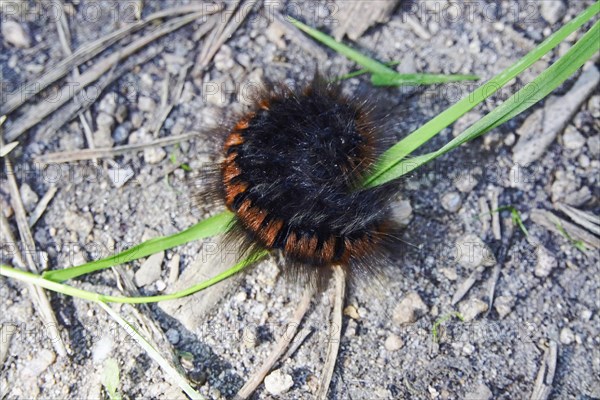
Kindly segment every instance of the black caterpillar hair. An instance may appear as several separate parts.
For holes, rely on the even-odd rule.
[[[199,198],[203,201],[220,202],[237,215],[227,237],[241,246],[241,254],[247,255],[258,249],[278,251],[285,259],[284,275],[322,288],[331,276],[331,265],[339,264],[350,277],[373,275],[386,263],[391,247],[396,247],[398,227],[389,219],[389,203],[396,190],[391,184],[368,189],[359,188],[360,183],[390,140],[375,106],[367,98],[343,96],[340,85],[329,82],[317,74],[313,81],[298,91],[284,85],[268,85],[257,95],[254,107],[244,115],[238,115],[230,125],[219,129],[215,134],[223,138],[222,161],[209,170],[207,181],[211,183],[201,191]]]

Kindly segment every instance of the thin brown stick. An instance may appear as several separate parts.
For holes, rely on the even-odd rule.
[[[91,105],[95,102],[95,95],[103,92],[112,82],[137,65],[143,64],[156,56],[162,52],[163,46],[153,46],[148,53],[137,57],[131,57],[119,65],[115,65],[112,70],[93,85],[94,90],[94,94],[83,95],[77,101],[73,101],[63,106],[58,112],[54,112],[47,120],[39,125],[39,131],[46,135],[52,135],[61,127],[69,121],[73,119],[78,113],[82,113],[88,110]]]
[[[169,98],[168,92],[168,84],[167,87],[166,94],[161,101],[161,109],[158,117],[154,127],[154,133],[153,135],[156,139],[164,122],[172,110],[179,101],[182,93],[188,71],[192,64],[187,64],[181,68],[176,86],[171,94],[171,99],[169,103],[167,99]],[[164,80],[168,83],[168,78]]]
[[[228,15],[224,27],[215,29],[211,34],[207,41],[207,45],[203,47],[200,58],[198,58],[199,64],[196,68],[196,70],[203,70],[210,62],[219,49],[233,34],[250,13],[258,1],[259,0],[246,0],[239,8],[236,4],[231,10],[237,9],[236,13],[231,18],[231,14]]]
[[[481,279],[482,276],[485,269],[485,267],[481,266],[474,270],[470,275],[463,283],[461,283],[459,287],[455,293],[452,298],[451,303],[453,305],[457,304],[467,293],[476,282]]]
[[[197,132],[161,138],[151,142],[103,148],[89,149],[84,149],[71,151],[51,153],[40,156],[36,158],[36,162],[43,164],[60,163],[85,160],[90,160],[96,158],[109,158],[134,151],[142,150],[149,147],[166,146],[188,140],[198,136]]]
[[[36,252],[35,243],[29,227],[24,206],[19,191],[11,161],[7,156],[4,160],[12,206],[14,210],[18,228],[22,244],[26,250],[25,255],[26,265],[31,272],[38,273],[39,270],[32,255]],[[52,343],[55,349],[60,356],[67,356],[67,350],[58,329],[58,323],[45,292],[40,287],[32,285],[28,285],[29,291],[35,304],[44,325],[48,330],[49,337],[53,338]],[[0,144],[3,144],[2,138],[0,136]]]
[[[149,15],[145,20],[131,24],[83,46],[71,55],[65,58],[43,75],[35,80],[24,85],[14,93],[9,95],[6,102],[0,108],[0,114],[8,114],[15,110],[28,100],[59,79],[65,76],[74,68],[88,61],[124,37],[141,29],[150,23],[158,19],[184,14],[192,13],[196,13],[200,15],[206,15],[218,12],[223,8],[221,5],[201,3],[165,9]]]
[[[328,341],[327,355],[317,393],[316,399],[321,400],[325,400],[328,392],[333,375],[339,349],[341,337],[343,307],[345,292],[345,275],[343,269],[337,264],[334,268],[335,297],[331,320],[331,335]]]
[[[35,208],[29,217],[28,222],[30,228],[34,226],[46,209],[49,203],[53,198],[56,194],[57,190],[56,186],[51,186],[37,204]]]
[[[26,112],[6,131],[5,136],[7,140],[12,141],[28,130],[36,125],[54,111],[63,105],[93,82],[97,80],[117,63],[121,60],[131,55],[150,43],[163,36],[183,27],[205,14],[202,13],[194,13],[170,21],[166,23],[159,29],[153,31],[147,35],[131,43],[119,51],[111,54],[102,59],[88,69],[74,82],[60,91],[57,101],[39,103],[32,107]]]
[[[558,346],[556,342],[551,340],[545,352],[544,359],[542,360],[542,364],[539,370],[531,396],[531,400],[546,400],[549,396],[551,392],[555,373],[558,351]]]
[[[60,18],[56,20],[56,25],[62,47],[67,57],[73,54],[70,44],[71,40],[71,36],[69,26],[66,18]],[[83,113],[79,113],[79,118],[82,125],[85,137],[89,148],[95,148],[91,126],[91,116],[87,116]],[[72,75],[76,81],[80,78],[79,66],[74,66]],[[64,15],[64,7],[63,2],[59,0],[56,3],[60,9],[61,15]],[[98,161],[94,158],[93,162],[96,166]]]
[[[243,400],[249,397],[263,381],[265,377],[275,364],[282,356],[294,338],[297,332],[299,326],[310,305],[313,294],[312,290],[307,290],[295,311],[292,320],[283,336],[278,340],[270,354],[261,367],[253,373],[246,383],[235,396],[235,400]]]

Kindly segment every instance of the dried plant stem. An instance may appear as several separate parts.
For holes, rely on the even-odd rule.
[[[9,95],[6,101],[0,108],[0,114],[9,114],[28,100],[59,79],[65,76],[74,68],[88,61],[124,37],[139,30],[153,21],[163,18],[190,13],[196,13],[200,15],[206,15],[215,13],[221,10],[222,6],[203,3],[170,8],[148,15],[146,19],[124,27],[103,37],[85,45],[69,56],[64,59],[39,78],[24,85],[23,89]]]
[[[11,161],[5,157],[5,169],[12,203],[22,244],[25,248],[25,262],[28,268],[31,272],[40,273],[35,261],[33,255],[35,252],[35,243],[29,227],[24,206],[22,202]],[[55,349],[60,356],[66,356],[67,352],[66,348],[58,328],[59,325],[46,294],[42,288],[34,285],[28,285],[30,294],[44,324],[50,337],[56,339],[51,341]],[[10,231],[7,221],[3,221],[6,225],[5,230]],[[0,144],[3,144],[1,137]],[[16,241],[12,241],[16,246]],[[19,257],[22,263],[23,259]]]
[[[61,90],[56,101],[39,103],[29,109],[6,131],[5,136],[8,140],[12,141],[37,124],[76,95],[93,82],[97,80],[121,60],[131,55],[150,43],[167,34],[179,29],[204,15],[204,13],[194,13],[172,20],[164,24],[161,28],[157,29],[102,59],[88,69],[76,80],[66,87]]]
[[[335,286],[335,296],[330,328],[331,334],[328,341],[328,346],[326,359],[323,370],[316,397],[319,400],[325,400],[333,375],[339,349],[341,337],[343,304],[345,295],[345,275],[343,269],[339,266],[335,266],[333,275]]]
[[[142,150],[149,147],[165,146],[177,143],[191,139],[199,134],[194,132],[186,134],[162,138],[148,143],[144,143],[103,148],[87,149],[52,153],[46,154],[36,158],[36,161],[43,164],[60,163],[94,159],[95,158],[108,158],[134,151]]]
[[[296,335],[299,326],[310,305],[313,294],[312,290],[307,290],[295,311],[292,320],[283,336],[278,340],[269,356],[258,370],[256,370],[246,383],[235,396],[235,400],[240,400],[247,399],[263,381],[265,377],[275,364],[282,356]]]

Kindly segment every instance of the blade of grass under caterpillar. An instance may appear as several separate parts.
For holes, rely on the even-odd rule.
[[[229,227],[235,215],[229,211],[225,211],[216,215],[203,220],[189,228],[173,235],[151,239],[115,255],[78,266],[67,268],[60,270],[52,270],[44,272],[42,276],[46,279],[57,282],[63,281],[96,271],[107,268],[134,260],[193,241],[210,237],[225,232]]]
[[[398,174],[401,170],[397,167],[406,157],[473,108],[497,91],[555,47],[584,24],[593,18],[600,10],[600,2],[597,2],[587,9],[545,40],[525,56],[471,93],[413,132],[389,149],[379,158],[373,171],[363,182],[363,187],[372,187],[377,186],[402,176],[406,172]],[[423,159],[417,156],[418,161]],[[415,158],[409,161],[414,162]]]
[[[214,277],[183,290],[170,294],[151,296],[133,297],[105,295],[76,288],[72,286],[46,279],[39,275],[9,267],[0,263],[0,275],[19,280],[42,287],[46,289],[67,295],[93,301],[136,304],[157,302],[178,299],[196,293],[224,280],[248,267],[268,255],[268,251],[263,250],[245,258],[229,269]]]
[[[476,122],[448,143],[436,151],[401,161],[370,182],[375,186],[389,181],[404,175],[467,142],[480,136],[506,122],[531,107],[549,94],[567,79],[588,60],[600,50],[600,20],[562,57],[538,76],[530,83],[524,87],[491,112]]]

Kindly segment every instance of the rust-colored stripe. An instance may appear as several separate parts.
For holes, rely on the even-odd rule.
[[[235,162],[232,161],[230,162],[225,161],[223,168],[223,180],[225,184],[229,183],[230,182],[235,178],[240,175],[241,175],[242,172]]]
[[[264,110],[268,111],[270,108],[270,104],[268,100],[266,99],[264,99],[259,102],[259,107],[263,110]]]
[[[320,256],[323,261],[326,262],[330,262],[333,260],[335,249],[335,240],[336,240],[335,236],[331,236],[323,243]]]
[[[243,143],[244,143],[244,139],[240,133],[236,132],[231,132],[233,133],[230,133],[225,142],[224,149],[226,152],[230,147],[234,146],[237,146]],[[237,129],[237,124],[236,127]]]
[[[247,182],[241,181],[242,182],[228,183],[225,184],[225,198],[227,207],[231,208],[232,205],[236,196],[244,192],[248,189],[249,185]]]
[[[306,259],[314,259],[316,255],[316,248],[318,243],[318,239],[317,235],[307,236],[303,235],[298,242],[297,247],[297,254],[302,257]]]
[[[287,238],[285,246],[285,252],[289,254],[290,255],[294,255],[296,254],[297,244],[297,236],[295,232],[291,231]]]
[[[241,131],[246,129],[249,127],[249,123],[256,115],[256,113],[252,112],[246,115],[240,119],[237,123],[234,128],[234,131]]]
[[[265,229],[261,233],[260,231],[261,237],[267,247],[272,247],[279,232],[285,223],[280,219],[275,219],[269,221]]]

